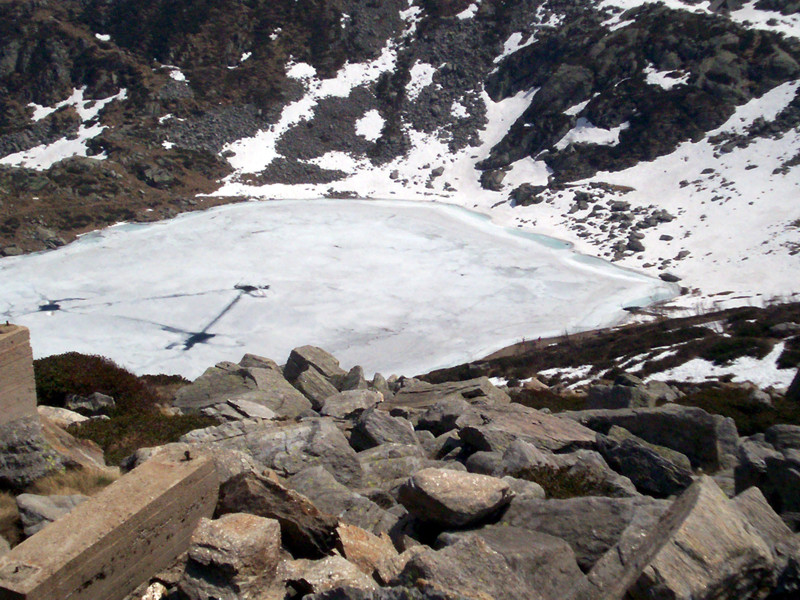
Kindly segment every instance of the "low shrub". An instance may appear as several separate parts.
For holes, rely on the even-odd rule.
[[[77,437],[94,441],[103,449],[107,464],[119,465],[121,461],[139,448],[157,446],[177,441],[181,436],[190,431],[218,424],[216,419],[199,415],[183,415],[175,416],[167,415],[156,409],[116,415],[109,420],[94,420],[71,425],[67,431]]]
[[[597,479],[588,469],[582,468],[537,468],[528,470],[516,476],[520,478],[537,483],[543,488],[548,499],[564,499],[587,496],[616,496],[618,491],[606,481]]]
[[[523,388],[516,389],[511,387],[509,394],[513,402],[535,409],[541,409],[546,408],[550,410],[554,413],[577,410],[583,410],[585,407],[585,398],[577,396],[562,396],[548,390],[531,390]]]
[[[155,394],[147,384],[133,374],[119,366],[109,359],[98,356],[71,352],[39,359],[34,361],[37,399],[40,404],[63,407],[69,394],[88,396],[96,391],[113,397],[117,405],[117,411],[126,412],[147,407],[154,406],[157,399]]]
[[[732,337],[730,338],[720,338],[701,352],[700,357],[712,362],[717,365],[724,365],[738,358],[746,356],[762,359],[768,354],[772,347],[768,341],[761,339],[749,337]]]

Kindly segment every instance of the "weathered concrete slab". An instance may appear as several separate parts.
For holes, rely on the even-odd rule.
[[[0,425],[26,417],[37,416],[35,385],[29,330],[24,327],[13,325],[0,325],[0,408]]]
[[[38,600],[51,599],[88,600],[120,600],[157,572],[165,568],[189,547],[192,533],[201,518],[211,516],[217,501],[218,483],[213,461],[205,455],[182,461],[182,455],[163,454],[145,463],[18,546],[0,559],[0,600]]]

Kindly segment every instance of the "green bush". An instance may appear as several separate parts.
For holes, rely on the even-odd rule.
[[[177,441],[181,436],[190,431],[218,424],[214,418],[197,415],[168,416],[157,410],[148,410],[139,412],[118,415],[110,420],[94,420],[72,425],[68,428],[68,432],[77,437],[92,440],[104,450],[106,462],[111,465],[116,465],[139,448],[157,446]]]
[[[154,406],[157,399],[151,388],[133,374],[119,366],[109,359],[99,356],[70,352],[65,354],[55,355],[34,361],[34,368],[38,403],[48,405],[63,407],[67,396],[71,394],[86,396],[98,391],[114,398],[117,406],[116,411],[127,412]]]

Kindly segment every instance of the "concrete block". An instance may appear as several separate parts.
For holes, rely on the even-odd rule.
[[[0,600],[121,600],[156,573],[165,568],[188,549],[193,531],[202,517],[211,517],[218,498],[218,481],[213,459],[199,455],[186,461],[182,454],[163,453],[149,460],[0,558]]]
[[[37,416],[35,384],[32,353],[30,342],[29,330],[24,327],[13,325],[0,325],[0,426],[24,417]]]

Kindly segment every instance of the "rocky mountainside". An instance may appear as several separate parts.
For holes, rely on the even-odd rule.
[[[743,283],[763,270],[759,291],[770,294],[794,292],[779,273],[797,265],[799,210],[787,200],[798,184],[798,80],[800,76],[800,17],[790,1],[498,0],[302,0],[203,2],[116,0],[0,1],[0,245],[6,255],[60,245],[80,232],[122,220],[147,221],[248,197],[369,196],[449,201],[489,213],[500,222],[566,237],[589,252],[676,278],[709,293],[733,289],[754,294],[759,285]]]

